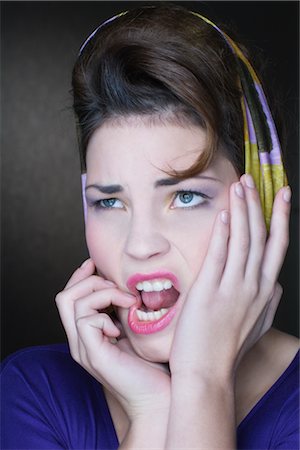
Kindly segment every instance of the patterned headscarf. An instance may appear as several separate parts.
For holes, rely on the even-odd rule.
[[[252,175],[259,193],[267,229],[269,229],[274,198],[279,189],[287,184],[287,179],[283,164],[281,148],[276,129],[267,101],[260,82],[253,68],[245,56],[235,42],[225,33],[211,21],[198,13],[192,12],[195,16],[200,18],[215,28],[225,40],[230,47],[236,58],[240,81],[243,94],[242,101],[242,107],[244,123],[245,172]]]
[[[282,159],[282,153],[275,125],[264,93],[260,82],[252,66],[239,47],[232,39],[210,20],[198,13],[190,11],[196,16],[210,25],[219,32],[229,46],[236,59],[240,81],[240,85],[243,95],[241,101],[244,123],[245,173],[251,174],[258,190],[267,228],[269,231],[273,204],[275,196],[279,189],[287,184],[287,179]],[[86,45],[94,36],[100,28],[119,17],[126,14],[127,10],[118,14],[102,23],[87,39],[82,46],[80,50],[80,55]],[[85,173],[83,176],[83,189],[85,186]]]

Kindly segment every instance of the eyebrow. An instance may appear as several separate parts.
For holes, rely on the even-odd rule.
[[[107,186],[95,184],[91,184],[86,187],[85,190],[86,191],[91,188],[93,188],[99,191],[104,194],[113,194],[122,192],[124,190],[122,186],[117,184],[111,185],[105,185]]]
[[[104,194],[114,194],[119,193],[124,191],[124,188],[120,185],[118,184],[108,185],[90,184],[92,185],[88,185],[85,189],[86,191],[91,188],[93,188],[99,191]],[[171,186],[176,185],[186,180],[184,179],[174,177],[170,177],[168,178],[157,180],[154,184],[154,188],[165,186]],[[206,179],[222,183],[219,179],[213,177],[202,175],[197,175],[199,176],[194,176],[190,178],[198,179],[200,178],[202,179]]]
[[[169,177],[170,178],[161,179],[156,181],[155,183],[155,187],[166,186],[170,186],[178,184],[185,181],[187,179],[183,178]],[[200,175],[202,174],[191,177],[189,178],[192,179],[204,179],[216,181],[220,183],[222,183],[221,180],[218,179],[213,177],[202,175]]]

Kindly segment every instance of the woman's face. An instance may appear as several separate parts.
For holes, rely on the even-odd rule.
[[[197,176],[181,181],[167,174],[175,170],[183,170],[190,167],[206,146],[206,132],[197,126],[186,127],[169,124],[151,125],[138,120],[119,124],[106,124],[95,131],[88,145],[86,196],[88,205],[86,227],[86,237],[90,255],[96,265],[99,274],[116,283],[122,291],[137,293],[137,304],[131,310],[119,308],[118,315],[126,334],[137,353],[145,359],[162,362],[168,361],[176,324],[190,288],[196,278],[206,254],[214,222],[218,211],[229,208],[229,187],[238,177],[231,163],[220,154],[208,168]]]

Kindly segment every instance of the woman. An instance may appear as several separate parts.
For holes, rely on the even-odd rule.
[[[245,55],[231,39],[207,19],[177,6],[155,5],[122,13],[100,26],[82,46],[73,71],[74,108],[77,116],[81,151],[87,241],[90,257],[72,276],[56,300],[74,362],[65,346],[55,346],[24,352],[6,363],[5,374],[15,388],[13,397],[8,394],[4,448],[143,448],[175,449],[298,448],[297,339],[270,328],[283,290],[277,282],[288,243],[288,226],[291,192],[287,185],[275,129],[257,77]]]

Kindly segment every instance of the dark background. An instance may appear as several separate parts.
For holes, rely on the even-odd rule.
[[[105,19],[118,12],[145,2],[72,2],[1,2],[1,40],[2,172],[2,356],[24,346],[58,342],[66,340],[55,306],[54,297],[63,287],[72,272],[87,256],[81,200],[80,171],[75,129],[71,108],[70,80],[72,67],[81,42]],[[284,295],[275,323],[283,331],[298,335],[299,262],[298,227],[299,202],[298,193],[298,38],[298,1],[223,2],[178,2],[207,16],[219,24],[227,23],[256,56],[263,61],[263,74],[287,125],[287,161],[290,183],[294,192],[291,225],[291,242],[286,262],[281,275],[281,281],[284,287]]]

